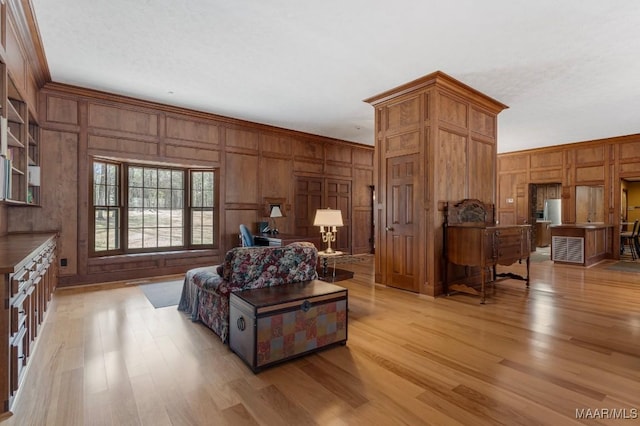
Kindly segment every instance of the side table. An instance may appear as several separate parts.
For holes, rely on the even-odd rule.
[[[335,251],[327,254],[325,251],[318,252],[318,256],[322,261],[319,269],[318,280],[333,282],[353,278],[354,273],[346,270],[336,269],[336,264],[338,260],[349,255],[339,251]],[[329,260],[333,260],[333,265],[331,274],[329,274]]]

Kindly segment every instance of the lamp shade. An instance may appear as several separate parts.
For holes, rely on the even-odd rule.
[[[328,209],[318,209],[316,212],[313,225],[316,226],[343,226],[343,222],[342,217],[341,210]]]
[[[282,217],[283,217],[282,212],[279,206],[278,205],[274,205],[271,209],[270,216],[271,218]]]

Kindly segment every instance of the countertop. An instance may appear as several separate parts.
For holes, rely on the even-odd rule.
[[[575,224],[567,224],[551,225],[552,228],[557,228],[578,229],[599,229],[612,227],[616,226],[612,224],[600,223],[577,223]]]

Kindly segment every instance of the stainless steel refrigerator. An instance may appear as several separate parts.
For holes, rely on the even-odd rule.
[[[551,221],[551,225],[557,225],[562,223],[561,208],[561,199],[549,199],[545,201],[544,210],[544,221]]]

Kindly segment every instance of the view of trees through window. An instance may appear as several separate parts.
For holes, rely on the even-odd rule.
[[[95,219],[94,228],[94,252],[124,252],[155,251],[160,249],[210,245],[214,244],[214,170],[196,170],[93,161],[94,183],[93,187]],[[127,177],[121,182],[121,172]],[[126,216],[121,220],[123,210]]]
[[[180,170],[160,169],[152,167],[130,166],[128,170],[128,248],[150,248],[180,246],[184,246],[184,172]]]

